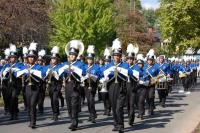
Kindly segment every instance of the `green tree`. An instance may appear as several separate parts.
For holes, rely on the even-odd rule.
[[[166,39],[167,38],[171,37],[172,39],[172,44],[174,45],[179,46],[179,50],[184,51],[183,49],[187,48],[189,46],[196,47],[194,48],[199,48],[200,46],[200,1],[198,0],[161,0],[161,6],[158,13],[160,22],[160,26],[162,38]]]
[[[54,1],[53,4],[52,9],[49,14],[49,15],[51,19],[52,28],[50,42],[50,46],[54,45],[58,45],[62,50],[63,53],[65,51],[63,50],[65,46],[69,41],[73,39],[77,39],[82,40],[86,47],[92,44],[96,46],[96,49],[98,53],[103,49],[105,48],[104,46],[110,43],[114,39],[115,33],[115,26],[113,14],[114,9],[113,6],[113,1],[111,0],[61,0],[57,1]]]
[[[156,15],[156,11],[153,9],[143,9],[143,14],[145,18],[145,20],[146,20],[149,27],[154,27],[156,23],[157,18]]]

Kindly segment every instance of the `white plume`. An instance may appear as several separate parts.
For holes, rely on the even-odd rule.
[[[79,48],[80,43],[83,43],[79,40],[73,40],[71,41],[70,42],[70,48],[80,49]]]
[[[58,46],[54,46],[51,51],[52,54],[58,54],[59,52],[59,47]]]
[[[129,44],[127,47],[127,48],[126,52],[129,53],[135,53],[133,44]]]
[[[28,48],[27,47],[23,47],[23,54],[28,54]]]
[[[177,58],[173,57],[171,59],[172,62],[176,60],[175,59]]]
[[[138,54],[137,56],[137,60],[144,60],[144,58],[143,54]]]
[[[43,49],[38,52],[38,56],[39,56],[43,57],[46,53],[47,52]]]
[[[111,53],[109,49],[107,47],[104,51],[104,56],[111,56]]]
[[[4,50],[4,52],[5,56],[9,56],[10,54],[10,49],[8,48]]]
[[[175,58],[175,62],[176,60],[178,63],[179,59],[180,58]]]
[[[16,46],[14,44],[10,44],[10,52],[16,52],[17,50],[16,51]]]
[[[88,53],[94,54],[95,53],[94,48],[95,50],[95,46],[93,45],[89,45],[87,50],[87,54]]]
[[[114,40],[112,46],[112,50],[117,49],[118,49],[122,48],[122,44],[120,40],[118,39],[120,38],[118,38]]]
[[[37,43],[33,42],[31,42],[29,48],[29,50],[33,50],[36,51],[37,49]]]
[[[147,56],[149,55],[153,55],[151,56],[155,55],[155,53],[154,49],[150,49],[148,53],[147,52]]]

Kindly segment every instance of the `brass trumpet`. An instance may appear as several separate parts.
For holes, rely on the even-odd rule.
[[[51,81],[53,74],[53,70],[52,72],[53,67],[51,67],[49,72],[47,80],[46,89],[48,89],[51,83]]]
[[[13,79],[12,74],[12,66],[9,70],[9,83],[12,83],[12,77]]]
[[[107,81],[104,81],[102,85],[102,87],[100,91],[101,92],[103,93],[108,92],[107,87]]]
[[[118,83],[118,75],[117,64],[115,64],[115,69],[114,73],[115,83]]]

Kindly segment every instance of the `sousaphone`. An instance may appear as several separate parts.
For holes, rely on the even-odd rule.
[[[84,45],[82,41],[78,40],[72,40],[66,44],[65,48],[65,52],[67,55],[68,57],[69,55],[70,46],[73,45],[74,47],[75,48],[79,50],[78,57],[83,54],[84,50]]]

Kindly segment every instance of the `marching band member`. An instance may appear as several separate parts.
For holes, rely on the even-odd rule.
[[[138,54],[137,57],[137,64],[139,68],[139,69],[136,70],[139,72],[139,80],[136,87],[137,88],[138,100],[138,118],[144,119],[143,118],[143,117],[145,113],[145,102],[147,89],[150,82],[150,77],[147,75],[146,70],[145,68],[144,70],[144,59],[142,54]]]
[[[9,65],[9,61],[10,49],[8,48],[4,50],[5,60],[6,61],[4,65],[2,66],[0,74],[1,74],[1,88],[4,104],[4,112],[5,110],[4,114],[7,115],[9,112],[9,92],[8,85],[9,87],[8,82],[8,78],[4,77],[3,77],[2,73],[3,75],[3,70],[5,69],[4,67]]]
[[[87,50],[87,54],[86,58],[87,64],[85,70],[86,68],[86,74],[83,78],[83,79],[85,86],[85,93],[86,95],[88,108],[90,115],[88,120],[92,122],[92,123],[96,123],[95,120],[96,116],[95,103],[95,95],[97,90],[99,75],[100,77],[100,67],[96,64],[94,62],[95,53],[94,49],[94,45],[89,45]]]
[[[133,44],[129,44],[127,47],[126,54],[127,52],[126,60],[127,58],[127,63],[129,64],[129,68],[133,71],[133,73],[135,76],[135,77],[131,76],[133,77],[128,77],[127,86],[127,96],[126,94],[127,102],[127,107],[129,119],[129,125],[132,126],[134,122],[135,116],[135,105],[137,105],[137,92],[136,87],[138,77],[139,79],[139,74],[137,70],[138,69],[139,69],[137,64],[136,63],[136,55],[138,52],[139,51],[138,46],[133,46]],[[135,78],[136,77],[137,77],[137,79]]]
[[[109,99],[109,95],[107,89],[107,84],[104,82],[100,88],[101,88],[100,92],[104,105],[104,115],[110,116],[111,109],[111,105]],[[102,73],[103,75],[102,71],[104,70],[105,66],[109,64],[111,61],[111,53],[109,49],[107,47],[104,51],[104,60],[105,64],[100,68],[101,70],[101,77],[103,76]]]
[[[28,51],[28,49],[25,45],[22,50],[23,54],[23,60],[22,62],[26,67],[28,63],[27,57]],[[22,83],[22,93],[24,105],[24,111],[28,110],[27,109],[27,107],[26,94],[25,96],[26,92],[25,93],[26,90],[24,84],[25,83]],[[24,78],[22,75],[22,82],[25,82],[24,81],[23,77]]]
[[[46,78],[45,78],[47,82],[46,83],[46,89],[48,90],[51,101],[51,106],[53,113],[53,120],[56,121],[58,120],[58,117],[60,113],[59,108],[59,99],[61,91],[62,85],[62,76],[59,76],[58,74],[58,70],[60,66],[59,62],[60,58],[59,53],[59,47],[55,46],[54,46],[51,51],[51,64],[46,67],[47,69],[46,74]]]
[[[157,76],[159,73],[159,68],[158,64],[155,63],[155,59],[156,59],[154,52],[154,50],[152,49],[147,53],[147,57],[148,69],[147,67],[146,71],[150,78],[150,85],[148,86],[147,93],[147,102],[149,106],[149,110],[148,111],[149,115],[153,115],[154,113],[155,104],[154,106],[155,93],[155,86],[157,82]]]
[[[127,63],[123,62],[122,61],[122,50],[121,43],[118,38],[113,41],[112,49],[113,55],[113,62],[112,62],[105,66],[105,68],[103,72],[103,77],[101,80],[102,84],[103,82],[107,82],[107,86],[110,100],[113,114],[114,122],[114,126],[113,131],[116,131],[123,132],[124,126],[124,119],[123,115],[124,115],[123,109],[126,97],[126,83],[128,76],[132,77],[132,72],[129,67]]]
[[[166,98],[168,94],[168,82],[169,80],[167,79],[171,79],[170,77],[171,73],[171,69],[169,63],[166,63],[165,61],[165,57],[164,55],[160,55],[159,58],[159,75],[160,77],[158,83],[159,81],[157,88],[160,101],[161,106],[164,107],[165,107],[165,104]]]
[[[185,94],[190,94],[189,90],[190,84],[190,76],[191,70],[187,63],[188,62],[182,62],[182,64],[180,64],[179,69],[179,76],[181,79],[183,85],[184,91],[182,91],[187,93]],[[187,60],[188,59],[184,60],[187,61]]]
[[[46,90],[45,81],[42,81],[40,85],[40,90],[38,100],[38,108],[39,114],[43,114],[44,110],[44,106],[45,92]],[[44,67],[45,61],[44,56],[46,55],[46,51],[44,50],[40,50],[38,53],[37,64],[39,64],[43,69]]]
[[[71,120],[71,124],[69,128],[70,129],[73,131],[74,131],[77,129],[78,125],[78,115],[80,108],[79,109],[80,94],[79,90],[82,76],[85,76],[85,67],[83,62],[77,60],[77,57],[81,55],[82,54],[84,50],[84,46],[82,42],[78,40],[72,40],[66,45],[65,50],[66,53],[68,57],[68,62],[63,63],[62,67],[58,70],[59,74],[60,75],[64,73],[65,73],[65,77],[63,81],[63,83],[65,87],[65,94],[68,111],[69,116]]]
[[[28,58],[28,64],[25,68],[18,71],[18,76],[24,75],[25,86],[26,90],[26,96],[28,111],[28,113],[30,121],[29,127],[33,128],[32,129],[36,128],[36,108],[40,91],[40,85],[43,79],[44,75],[43,69],[42,66],[41,66],[36,63],[37,59],[37,43],[31,42],[28,51],[27,60]]]
[[[17,71],[23,68],[23,64],[18,61],[18,55],[17,50],[15,45],[11,44],[10,45],[10,49],[9,62],[10,63],[5,65],[2,71],[2,75],[4,79],[8,78],[8,88],[7,88],[9,91],[8,95],[9,103],[9,110],[11,117],[10,119],[13,120],[17,120],[18,118],[18,111],[19,113],[18,104],[18,97],[20,93],[21,84],[21,80],[19,76],[17,75]]]

